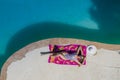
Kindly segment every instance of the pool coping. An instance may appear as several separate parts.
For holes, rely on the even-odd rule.
[[[77,44],[90,45],[94,45],[99,49],[104,48],[102,49],[116,50],[120,50],[120,45],[107,44],[96,42],[84,40],[79,39],[67,38],[49,38],[51,39],[46,39],[31,43],[32,44],[29,44],[16,52],[8,58],[6,62],[4,64],[1,70],[1,73],[0,80],[6,80],[7,73],[7,69],[9,65],[13,62],[18,61],[16,60],[21,60],[24,56],[25,58],[25,54],[30,51],[34,50],[34,49],[42,47],[47,46],[50,44]]]

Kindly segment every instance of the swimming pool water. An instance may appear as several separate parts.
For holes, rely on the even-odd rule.
[[[58,37],[76,38],[100,42],[114,44],[120,44],[120,16],[120,11],[119,9],[120,5],[120,1],[116,0],[110,0],[112,1],[106,0],[51,0],[4,0],[0,0],[0,49],[0,61],[1,61],[0,65],[2,66],[5,60],[12,54],[16,51],[28,44],[39,40],[44,39]]]

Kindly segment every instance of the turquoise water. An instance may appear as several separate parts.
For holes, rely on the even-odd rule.
[[[82,39],[100,42],[112,44],[120,44],[120,1],[116,0],[51,0],[4,0],[0,0],[0,49],[0,67],[1,67],[8,57],[14,53],[16,51],[28,44],[36,41],[49,38],[60,37],[71,38]]]

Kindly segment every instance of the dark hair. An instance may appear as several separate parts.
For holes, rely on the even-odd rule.
[[[85,58],[85,56],[81,55],[80,57],[79,55],[78,61],[82,64]]]

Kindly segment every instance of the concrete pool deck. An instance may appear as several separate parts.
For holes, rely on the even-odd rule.
[[[7,60],[2,69],[1,74],[1,80],[12,80],[9,78],[10,79],[6,78],[11,74],[11,75],[15,73],[10,73],[10,71],[13,67],[10,68],[10,67],[14,61],[15,64],[18,61],[22,61],[25,57],[26,59],[28,57],[24,55],[35,53],[34,52],[37,48],[38,50],[38,51],[42,48],[49,45],[50,44],[78,44],[91,45],[89,44],[95,45],[98,49],[98,54],[94,56],[88,56],[87,59],[87,65],[79,68],[75,67],[71,67],[73,68],[67,66],[67,67],[64,66],[65,69],[62,69],[62,67],[57,65],[51,65],[50,63],[51,68],[54,68],[53,72],[57,73],[56,71],[58,70],[60,72],[61,78],[61,80],[69,79],[68,77],[64,78],[62,78],[64,75],[62,74],[64,70],[67,72],[67,73],[63,73],[67,75],[68,72],[69,72],[68,76],[73,75],[71,74],[76,73],[77,74],[76,77],[75,78],[71,78],[71,80],[74,79],[79,79],[77,78],[84,80],[98,80],[96,79],[103,80],[109,80],[107,79],[114,80],[119,80],[120,78],[120,62],[119,64],[120,59],[120,55],[119,53],[120,49],[120,45],[112,45],[100,43],[88,41],[75,39],[65,38],[52,38],[54,39],[49,39],[43,40],[30,44],[27,46],[21,49],[15,53]],[[48,57],[46,56],[48,55],[40,57],[39,55],[38,60],[39,58],[42,59],[38,61],[46,61],[44,60]],[[61,72],[56,68],[58,67],[60,68],[62,72]],[[52,78],[50,79],[57,80],[57,78],[50,77]],[[45,67],[50,66],[47,64],[45,64],[44,68]],[[33,78],[30,79],[33,80],[35,79],[33,75]],[[32,58],[34,59],[38,56],[37,55],[36,53],[36,57]],[[36,70],[38,69],[38,71],[40,67],[38,68],[36,68]],[[77,73],[81,74],[79,76]],[[36,80],[39,80],[37,77]],[[30,58],[31,60],[33,59],[31,58]],[[27,59],[25,60],[29,61]],[[44,73],[47,71],[43,72]],[[38,73],[40,74],[39,71]],[[33,74],[28,74],[31,75]],[[24,80],[25,80],[25,78],[23,79]],[[24,66],[26,66],[25,64]],[[43,68],[42,66],[41,68]],[[12,71],[14,72],[14,70]],[[33,69],[32,71],[34,71]],[[56,76],[58,76],[57,74]],[[41,77],[40,79],[42,79]],[[17,70],[17,67],[16,68]],[[26,79],[27,80],[27,77]]]

